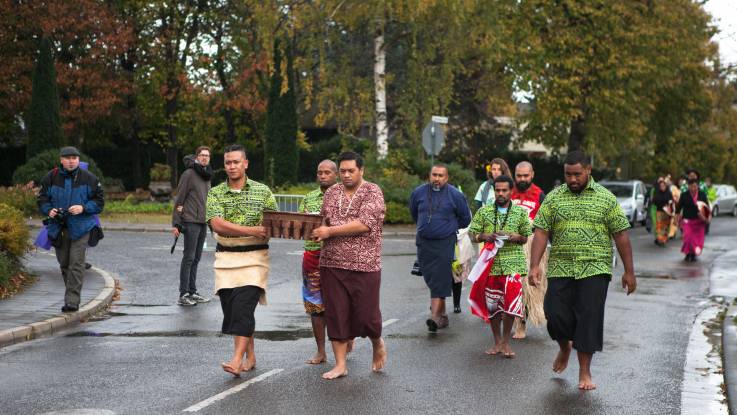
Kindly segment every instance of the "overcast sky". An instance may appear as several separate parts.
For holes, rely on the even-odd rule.
[[[737,0],[709,0],[705,5],[706,10],[712,15],[717,26],[720,32],[715,35],[713,39],[719,44],[720,54],[723,61],[722,65],[737,65]]]

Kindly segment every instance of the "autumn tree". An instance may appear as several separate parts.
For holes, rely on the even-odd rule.
[[[524,0],[514,2],[506,21],[515,28],[517,47],[511,61],[520,88],[528,93],[535,108],[523,122],[529,122],[524,132],[526,138],[537,140],[554,147],[566,146],[569,150],[584,149],[596,155],[597,160],[608,162],[634,154],[648,154],[652,149],[652,140],[648,133],[655,109],[671,93],[700,93],[699,81],[705,78],[704,66],[710,34],[707,15],[697,4],[689,0],[677,0],[667,3],[657,2],[598,0],[565,0],[558,2]],[[686,113],[666,111],[665,115],[672,117],[671,123],[681,123]]]

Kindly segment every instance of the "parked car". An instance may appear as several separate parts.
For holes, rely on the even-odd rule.
[[[737,191],[733,185],[715,184],[717,198],[712,207],[712,215],[715,217],[722,213],[730,212],[732,216],[737,216]]]
[[[637,222],[646,225],[647,213],[645,203],[645,198],[646,192],[644,183],[640,180],[620,181],[609,181],[605,180],[598,183],[605,187],[614,194],[633,228]]]

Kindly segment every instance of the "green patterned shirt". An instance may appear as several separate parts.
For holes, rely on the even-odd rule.
[[[493,233],[499,231],[504,231],[508,233],[516,233],[527,237],[531,236],[531,224],[527,213],[523,208],[511,202],[506,214],[496,212],[496,204],[492,203],[481,208],[476,212],[469,227],[469,232],[474,234],[487,233]],[[527,262],[522,244],[506,242],[497,253],[490,274],[496,276],[520,274],[527,275]]]
[[[323,198],[324,194],[320,188],[318,188],[306,194],[300,203],[298,210],[301,213],[307,213],[320,214],[323,202]],[[304,244],[304,249],[307,251],[317,251],[321,249],[321,243],[307,239]]]
[[[276,200],[268,186],[247,178],[245,186],[239,191],[231,189],[226,182],[212,188],[208,193],[206,207],[206,220],[208,224],[212,218],[218,217],[235,224],[243,226],[257,226],[262,222],[264,210],[277,210]]]
[[[571,192],[565,184],[558,187],[547,195],[535,218],[533,226],[549,232],[552,240],[552,247],[548,262],[547,277],[566,277],[578,279],[604,274],[611,275],[613,254],[612,235],[628,229],[630,225],[614,195],[591,178],[585,189],[579,194]]]

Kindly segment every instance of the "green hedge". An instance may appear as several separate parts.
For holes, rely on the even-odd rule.
[[[412,224],[413,222],[412,217],[407,204],[400,203],[392,201],[388,201],[390,202],[386,202],[386,206],[385,223],[390,224]]]
[[[16,275],[23,270],[23,269],[19,260],[11,255],[5,252],[0,251],[0,287],[6,288],[10,288],[10,278]]]
[[[112,201],[106,202],[103,213],[106,214],[123,214],[128,213],[132,214],[136,213],[145,214],[171,214],[173,207],[172,202],[148,202],[134,203],[128,199],[124,201]]]
[[[55,167],[60,165],[60,161],[59,150],[55,149],[51,149],[38,154],[30,159],[24,164],[16,169],[13,175],[13,183],[18,184],[25,184],[32,181],[38,186],[46,174]],[[80,161],[87,162],[89,166],[88,170],[92,173],[102,182],[104,179],[102,172],[90,157],[82,153],[80,157]]]
[[[15,258],[19,258],[23,256],[29,247],[29,229],[25,222],[22,211],[11,206],[0,204],[0,251],[8,254]]]
[[[24,216],[29,216],[38,214],[37,197],[33,190],[19,185],[9,187],[0,187],[0,204],[5,204],[21,211]]]

